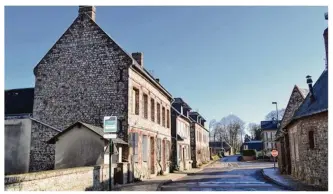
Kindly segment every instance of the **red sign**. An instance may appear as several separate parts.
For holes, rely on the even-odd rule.
[[[277,150],[273,150],[272,149],[271,154],[273,157],[277,157],[278,155],[278,151]]]

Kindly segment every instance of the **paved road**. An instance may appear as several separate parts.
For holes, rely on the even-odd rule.
[[[161,191],[280,191],[285,190],[277,185],[272,184],[264,179],[260,171],[261,168],[269,168],[273,166],[273,164],[269,162],[238,162],[237,159],[238,156],[232,156],[224,158],[220,161],[216,162],[203,170],[203,171],[193,174],[169,184],[163,186]],[[226,162],[224,161],[237,163],[239,167],[234,167],[222,168],[222,163]]]

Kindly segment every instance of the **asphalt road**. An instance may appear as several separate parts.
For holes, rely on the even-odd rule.
[[[261,174],[260,169],[273,167],[273,163],[269,162],[238,162],[237,159],[238,155],[222,158],[224,160],[218,161],[207,167],[203,170],[197,173],[191,174],[184,178],[178,180],[172,183],[162,186],[161,190],[164,191],[283,191],[284,189],[265,180]],[[221,164],[227,162],[237,163],[236,167],[223,168]]]

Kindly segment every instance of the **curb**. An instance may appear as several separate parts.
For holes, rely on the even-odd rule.
[[[264,173],[264,169],[261,169],[261,173],[264,177],[265,179],[279,186],[284,188],[285,189],[292,191],[297,191],[297,190],[291,187],[285,185],[275,180]]]
[[[157,189],[155,190],[157,191],[161,191],[162,186],[173,182],[170,178],[169,180],[164,181],[158,185]]]

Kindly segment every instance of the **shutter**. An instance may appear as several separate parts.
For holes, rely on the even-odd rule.
[[[134,161],[137,162],[138,162],[138,146],[139,134],[137,133],[133,133],[134,139],[134,146],[133,144],[134,148]]]
[[[147,136],[143,136],[143,148],[142,149],[143,161],[147,161],[148,150],[147,149]]]

